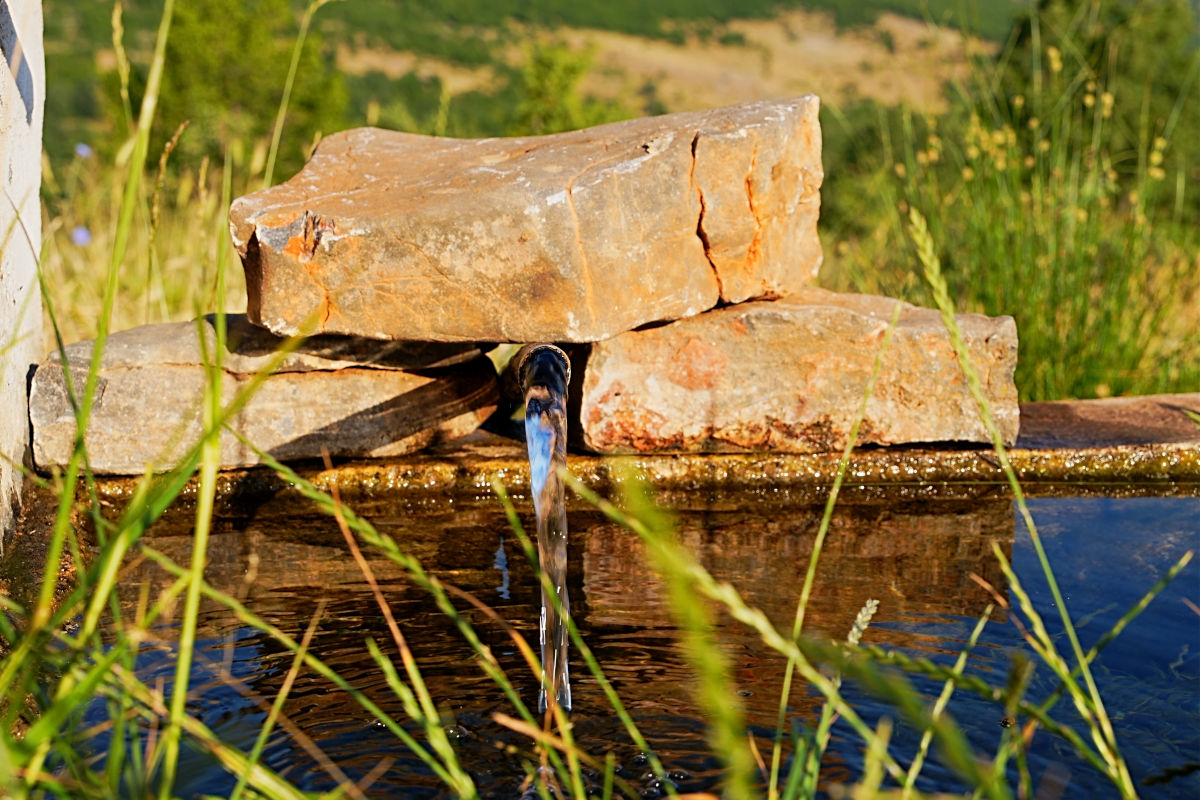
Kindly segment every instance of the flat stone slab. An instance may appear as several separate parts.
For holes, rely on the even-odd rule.
[[[1135,398],[1021,404],[1021,437],[1007,455],[1029,496],[1200,496],[1200,432],[1180,409],[1200,409],[1200,393]],[[617,484],[631,475],[639,476],[657,490],[659,502],[674,508],[743,508],[747,492],[768,493],[773,502],[824,504],[840,463],[839,453],[653,453],[614,457],[570,452],[567,467],[589,488],[609,495],[618,492]],[[499,483],[516,496],[528,494],[529,474],[524,442],[481,429],[464,437],[398,458],[351,462],[328,469],[301,469],[301,473],[327,492],[336,486],[347,502],[388,500],[401,508],[424,508],[458,498],[494,498],[493,484]],[[990,446],[915,445],[906,447],[856,449],[851,454],[841,496],[843,503],[915,501],[1009,497],[1005,476]],[[270,470],[258,468],[226,471],[218,476],[217,498],[222,507],[241,508],[247,503],[296,492],[293,486]],[[1176,435],[1142,429],[1136,412],[1123,415],[1120,406],[1136,409],[1144,401],[1166,411]],[[115,503],[128,499],[136,489],[138,478],[105,478],[96,484],[101,497]],[[1071,446],[1053,444],[1057,419],[1067,412],[1080,421]],[[199,484],[193,478],[180,497],[194,498]],[[571,494],[572,507],[582,507]]]
[[[476,346],[385,342],[328,336],[311,339],[283,359],[230,424],[262,450],[283,461],[321,457],[324,450],[334,458],[400,455],[471,432],[495,410],[499,395],[493,365]],[[142,474],[147,468],[163,472],[173,467],[199,438],[206,369],[204,353],[215,354],[217,343],[212,317],[195,322],[143,326],[111,335],[103,353],[98,389],[85,441],[92,471],[103,474]],[[42,470],[66,464],[73,450],[76,426],[59,357],[54,353],[36,369],[31,385],[30,406],[35,464]],[[249,323],[243,316],[230,315],[221,376],[222,404],[227,405],[259,372],[267,369],[283,340]],[[220,437],[223,468],[260,464],[259,456],[228,431]],[[75,391],[81,394],[95,344],[87,340],[65,348]]]
[[[657,327],[627,333],[589,346],[578,389],[579,425],[583,448],[598,453],[782,451],[801,452],[842,451],[861,405],[896,301],[876,296],[840,294],[807,287],[786,300],[744,303]],[[926,442],[990,442],[990,436],[983,426],[938,312],[901,303],[901,314],[859,432],[859,444],[893,445]],[[957,317],[1005,443],[1015,442],[1020,422],[1013,376],[1017,354],[1016,328],[1012,318],[965,314]]]
[[[237,199],[231,207],[231,234],[245,266],[251,320],[278,334],[335,332],[379,338],[438,341],[585,342],[607,338],[646,323],[692,316],[722,303],[789,295],[815,280],[822,256],[816,230],[822,174],[817,97],[807,97],[639,119],[543,137],[458,140],[364,128],[327,136],[302,171],[282,185]]]
[[[1022,427],[1017,446],[1034,449],[1085,449],[1095,447],[1098,440],[1109,447],[1170,443],[1191,444],[1200,449],[1200,421],[1189,416],[1200,418],[1200,393],[1107,398],[1085,401],[1064,401],[1033,403],[1022,405]]]

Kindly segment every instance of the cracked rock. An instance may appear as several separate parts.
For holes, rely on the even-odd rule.
[[[895,305],[902,309],[859,432],[858,444],[886,445],[929,442],[990,442],[938,312],[881,297],[843,294],[808,287],[785,301],[744,303],[650,329],[631,332],[582,348],[572,355],[577,382],[570,392],[578,406],[578,427],[584,448],[601,453],[669,451],[714,452],[760,451],[817,452],[842,450],[863,400]],[[964,314],[957,318],[1005,443],[1014,443],[1020,422],[1014,378],[1017,353],[1016,329],[1012,318]]]
[[[328,136],[300,173],[279,186],[238,199],[231,208],[231,232],[246,269],[250,320],[280,335],[307,332],[425,341],[598,341],[648,323],[690,317],[723,303],[787,296],[814,282],[822,257],[816,229],[822,177],[817,97],[808,97],[633,120],[549,136],[501,139],[455,140],[365,128]]]
[[[227,424],[261,450],[282,461],[321,457],[324,450],[333,458],[401,455],[472,432],[494,411],[499,397],[494,366],[475,345],[380,342],[352,337],[323,336],[310,339],[286,356],[273,356],[283,340],[249,323],[244,316],[230,316],[220,375],[222,406],[227,406],[259,373],[275,368]],[[92,469],[99,474],[140,474],[148,468],[160,472],[174,467],[200,438],[207,359],[215,357],[217,340],[212,316],[193,322],[141,326],[109,336],[103,355],[96,395],[85,440]],[[76,424],[57,352],[39,365],[31,381],[30,400],[34,460],[40,470],[66,464],[73,450]],[[82,394],[95,343],[86,341],[67,346],[66,353],[74,391]],[[220,437],[221,467],[250,466],[262,459],[227,430]]]

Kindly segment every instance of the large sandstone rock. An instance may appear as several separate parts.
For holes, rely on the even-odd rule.
[[[814,280],[822,257],[816,229],[822,177],[816,96],[620,122],[574,132],[530,138],[456,140],[370,129],[353,130],[325,138],[303,171],[282,185],[238,199],[231,208],[231,233],[245,265],[251,320],[279,334],[293,334],[314,320],[318,331],[397,339],[445,341],[597,341],[650,322],[692,316],[719,304],[791,294]]]
[[[476,346],[441,344],[405,344],[328,336],[313,338],[283,360],[230,425],[280,461],[320,457],[324,448],[333,457],[395,456],[471,432],[494,410],[498,395],[494,367]],[[103,355],[99,386],[86,437],[90,464],[95,473],[140,474],[149,466],[161,472],[173,466],[200,437],[200,411],[205,382],[205,355],[216,353],[216,338],[211,317],[198,322],[142,326],[110,336]],[[76,426],[57,353],[38,366],[32,382],[30,404],[35,464],[42,468],[65,464],[71,455]],[[224,405],[257,374],[266,368],[281,340],[239,316],[231,316],[221,382]],[[221,436],[221,464],[226,467],[259,464],[259,457],[227,431]],[[67,346],[67,357],[75,390],[81,394],[94,346],[88,341]]]
[[[660,450],[707,451],[769,450],[812,452],[842,449],[861,403],[895,303],[883,297],[836,294],[811,287],[787,301],[745,303],[662,326],[628,333],[590,346],[585,365],[574,364],[583,384],[572,389],[578,396],[581,438],[585,448],[602,453],[641,452]],[[860,430],[860,445],[950,441],[989,442],[938,313],[905,304]],[[1005,441],[1014,442],[1018,426],[1017,393],[1012,379],[1018,350],[1014,320],[967,314],[958,317]]]

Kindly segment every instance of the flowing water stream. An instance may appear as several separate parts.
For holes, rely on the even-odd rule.
[[[568,667],[568,629],[566,621],[570,614],[567,587],[567,516],[564,487],[559,471],[566,467],[567,424],[566,405],[567,388],[570,380],[570,362],[563,350],[548,344],[526,346],[515,357],[517,374],[525,405],[525,428],[530,467],[530,486],[535,509],[537,545],[541,567],[549,585],[542,588],[542,604],[539,617],[541,656],[545,680],[539,698],[539,709],[544,712],[551,701],[569,711],[572,706]]]

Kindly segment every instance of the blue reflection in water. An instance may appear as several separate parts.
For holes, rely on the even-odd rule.
[[[1200,796],[1200,771],[1162,783],[1164,769],[1200,762],[1200,619],[1184,600],[1200,604],[1200,567],[1195,560],[1093,661],[1093,674],[1115,730],[1119,744],[1141,796],[1190,800]],[[1192,498],[1046,498],[1028,502],[1084,652],[1124,615],[1187,550],[1200,550],[1200,500]],[[1026,698],[1039,704],[1058,687],[1057,677],[1032,653],[1011,620],[988,622],[966,668],[993,685],[1003,685],[1014,656],[1024,655],[1036,664]],[[1035,788],[1043,780],[1065,780],[1064,798],[1115,797],[1115,789],[1063,741],[1040,730],[1035,735],[1029,758]],[[1018,514],[1011,562],[1061,654],[1074,665],[1071,647],[1025,525]],[[871,627],[927,636],[929,644],[911,653],[950,668],[968,637],[975,620],[916,615],[874,622]],[[979,754],[994,754],[1002,737],[1002,708],[959,689],[947,707]],[[926,792],[963,789],[954,775],[933,758],[927,764],[917,785]],[[871,725],[892,711],[850,683],[846,695]],[[844,722],[837,723],[838,751],[854,771],[863,767],[857,737]],[[1065,695],[1054,707],[1050,716],[1075,728],[1089,744],[1092,738]],[[921,733],[899,723],[892,739],[894,753],[914,753]],[[941,682],[913,678],[914,686],[931,701],[941,692]],[[879,643],[888,637],[873,629],[865,639]],[[1017,602],[1009,590],[1010,605]]]
[[[492,566],[501,572],[501,584],[496,587],[497,594],[503,599],[506,600],[512,599],[509,588],[509,582],[510,578],[508,566],[507,555],[504,546],[504,537],[501,533],[499,543]]]
[[[551,468],[551,458],[555,443],[555,431],[548,416],[529,412],[525,419],[525,427],[530,468],[531,493],[538,513],[547,513],[548,509],[541,508],[542,497]]]

